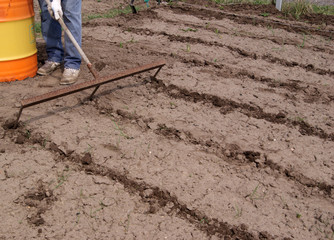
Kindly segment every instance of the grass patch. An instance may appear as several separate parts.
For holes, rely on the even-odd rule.
[[[240,4],[244,3],[253,4],[271,4],[272,1],[270,0],[210,0],[216,3],[217,4],[223,4],[221,5],[226,4],[224,5],[229,4]]]
[[[58,175],[57,184],[54,189],[56,189],[63,185],[67,180],[69,176],[69,170],[71,170],[67,167],[61,172],[63,173],[58,173]]]
[[[295,119],[296,122],[305,122],[305,119],[303,117],[297,116]]]
[[[91,209],[90,213],[90,217],[92,218],[96,218],[98,212],[102,211],[106,206],[107,208],[107,205],[106,205],[101,201],[98,208],[94,209],[96,210]]]
[[[40,22],[36,22],[34,25],[34,29],[35,33],[41,33],[41,23]]]
[[[256,187],[253,190],[251,194],[246,195],[246,199],[248,196],[249,198],[253,203],[256,200],[263,200],[265,198],[266,194],[263,190],[262,193],[260,193],[258,192],[260,185],[260,183],[258,183]]]
[[[303,34],[303,40],[301,44],[297,46],[300,48],[304,48],[306,40],[306,36],[307,35]]]
[[[37,37],[41,37],[42,36],[41,29],[41,23],[39,22],[35,22],[34,24],[34,28],[35,36]]]
[[[191,51],[191,47],[188,43],[186,46],[186,52],[190,52]]]
[[[197,29],[188,28],[186,29],[181,29],[182,31],[187,32],[197,32]]]
[[[334,15],[334,6],[322,6],[314,4],[312,4],[312,6],[314,13],[317,13],[327,15]]]
[[[271,14],[268,13],[261,13],[260,16],[267,17]]]
[[[298,19],[303,15],[312,13],[328,15],[334,15],[334,6],[331,5],[327,6],[318,5],[313,3],[311,3],[307,0],[295,0],[292,2],[284,2],[283,0],[282,12],[286,15],[291,15]],[[211,1],[221,5],[236,4],[254,4],[258,5],[260,4],[265,5],[272,4],[272,0],[211,0]],[[222,8],[224,7],[219,7]]]
[[[286,15],[291,15],[297,19],[304,15],[315,13],[315,14],[334,15],[334,6],[323,6],[315,4],[310,3],[309,0],[295,0],[294,2],[284,3],[282,7],[282,12]]]
[[[311,5],[308,0],[295,0],[294,2],[284,3],[282,7],[282,13],[284,13],[287,17],[287,15],[291,15],[295,18],[298,19],[303,15],[309,14],[314,12],[312,7],[312,3]]]
[[[242,215],[242,211],[244,210],[237,205],[236,204],[234,208],[235,212],[235,216],[233,217],[237,218],[240,218]]]
[[[109,10],[109,12],[102,14],[95,14],[89,15],[87,16],[88,20],[90,20],[100,18],[113,18],[122,14],[128,14],[132,13],[131,7],[129,6],[127,6],[123,9],[113,9]],[[139,11],[139,9],[136,10]]]
[[[115,126],[114,129],[118,131],[120,136],[121,136],[127,139],[132,139],[132,137],[131,137],[124,133],[124,132],[119,126],[116,121],[112,120]]]

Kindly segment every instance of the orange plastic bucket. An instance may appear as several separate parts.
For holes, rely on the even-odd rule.
[[[4,82],[18,80],[22,80],[28,77],[35,77],[37,70],[37,55],[36,42],[34,28],[34,17],[33,0],[0,0],[0,76],[0,82]]]

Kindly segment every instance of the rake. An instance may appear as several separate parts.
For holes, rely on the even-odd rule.
[[[53,91],[40,95],[33,97],[21,100],[20,104],[21,104],[19,112],[16,120],[14,124],[14,128],[17,128],[23,109],[32,106],[68,95],[91,88],[95,88],[89,97],[89,99],[92,99],[94,95],[101,85],[118,80],[141,73],[155,69],[157,69],[154,75],[155,78],[160,71],[162,67],[166,64],[166,60],[158,60],[149,64],[137,67],[130,69],[108,76],[101,77],[96,71],[93,67],[91,63],[67,27],[62,18],[59,18],[58,21],[61,26],[80,54],[82,58],[86,63],[89,70],[92,74],[95,80],[88,81]],[[46,0],[46,1],[50,10],[51,5],[50,1]]]

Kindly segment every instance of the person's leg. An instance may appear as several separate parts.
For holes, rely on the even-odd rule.
[[[134,5],[134,0],[131,0],[130,2],[130,6],[132,10],[133,15],[134,14],[137,14],[137,11]]]
[[[81,0],[62,0],[63,18],[66,25],[80,46],[81,46],[82,27],[81,16]],[[81,60],[81,56],[71,41],[65,33],[65,50],[64,67],[70,69],[80,69]]]
[[[63,61],[64,52],[61,39],[61,27],[59,23],[51,17],[48,11],[46,2],[43,0],[39,0],[39,2],[41,10],[41,28],[43,37],[46,43],[46,49],[48,57],[48,61],[50,61],[59,63]]]

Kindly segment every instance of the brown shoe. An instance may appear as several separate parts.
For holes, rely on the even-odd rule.
[[[50,74],[58,68],[60,67],[60,63],[51,61],[46,61],[44,65],[40,68],[38,69],[37,74],[44,76],[48,75]]]
[[[62,79],[61,77],[60,85],[68,85],[72,84],[76,82],[80,71],[79,69],[75,69],[65,68],[63,74]]]

